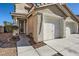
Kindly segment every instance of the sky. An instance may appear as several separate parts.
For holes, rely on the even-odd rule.
[[[9,3],[0,3],[0,25],[4,25],[3,24],[4,21],[13,22],[12,19],[11,15],[9,14],[14,11],[14,5]]]
[[[67,5],[70,9],[75,15],[79,15],[79,3],[68,3]]]
[[[14,11],[14,4],[8,3],[0,3],[0,25],[3,25],[4,20],[5,21],[12,22],[13,21],[11,16],[10,13]],[[67,3],[67,5],[75,15],[79,15],[79,3]]]

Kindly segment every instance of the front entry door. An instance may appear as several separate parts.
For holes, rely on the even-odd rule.
[[[24,22],[25,21],[21,20],[19,22],[19,31],[20,33],[24,33]]]
[[[44,26],[44,40],[50,40],[54,39],[54,25],[51,23],[45,23]]]

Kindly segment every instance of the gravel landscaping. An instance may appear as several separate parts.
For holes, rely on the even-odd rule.
[[[12,38],[12,33],[1,33],[0,36],[0,56],[16,56],[17,52],[16,51],[16,40],[15,42]]]

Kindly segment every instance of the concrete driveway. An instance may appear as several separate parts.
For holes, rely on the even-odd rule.
[[[45,41],[46,44],[57,51],[61,54],[65,56],[79,56],[79,34],[75,34],[71,35],[69,38],[57,39],[52,40],[48,41]]]
[[[17,46],[18,56],[62,56],[60,55],[67,56],[79,56],[79,41],[78,37],[79,39],[79,34],[74,34],[69,37],[70,38],[57,39],[46,41],[43,42],[47,45],[45,45],[37,48],[34,48],[29,42],[29,38],[25,37],[27,36],[21,35],[20,34],[20,39],[17,43]]]

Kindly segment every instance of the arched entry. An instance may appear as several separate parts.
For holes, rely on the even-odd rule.
[[[26,33],[26,19],[22,19],[18,18],[19,23],[18,21],[19,25],[19,33],[21,34],[22,33]]]

